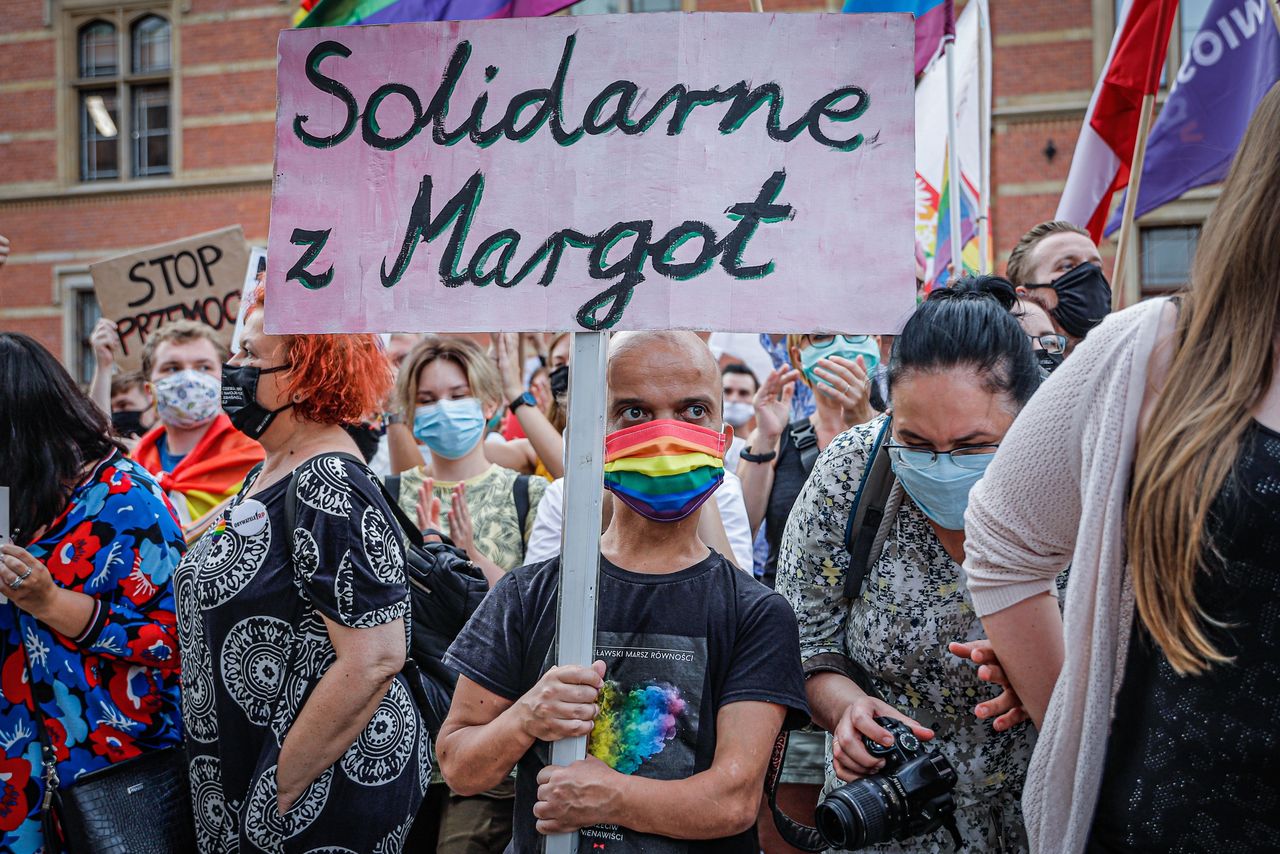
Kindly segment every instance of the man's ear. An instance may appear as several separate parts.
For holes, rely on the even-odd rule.
[[[732,444],[734,437],[734,429],[732,425],[724,421],[722,431],[725,436],[725,441],[726,449]]]
[[[1022,285],[1016,285],[1015,288],[1015,292],[1020,298],[1029,296],[1029,289]]]

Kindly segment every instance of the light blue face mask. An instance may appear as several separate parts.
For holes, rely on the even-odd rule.
[[[448,459],[459,459],[476,447],[483,437],[486,425],[486,421],[480,402],[472,397],[453,400],[441,400],[436,403],[417,407],[414,414],[413,433],[416,439],[427,446],[433,455]]]
[[[982,476],[994,457],[994,453],[965,456],[966,466],[958,465],[949,454],[938,454],[937,461],[923,469],[912,466],[913,456],[918,456],[921,462],[927,461],[929,455],[896,448],[889,448],[891,467],[907,493],[925,515],[944,529],[960,531],[964,529],[964,516],[970,491]]]
[[[836,356],[852,361],[861,355],[868,375],[872,374],[879,362],[879,348],[875,339],[868,335],[835,335],[828,341],[810,344],[802,349],[800,353],[802,371],[809,380],[812,385],[825,381],[813,372],[820,360]]]

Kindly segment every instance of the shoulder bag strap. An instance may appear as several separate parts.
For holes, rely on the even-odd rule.
[[[886,419],[872,447],[847,520],[845,534],[845,545],[850,556],[843,593],[844,598],[851,601],[860,596],[870,569],[879,558],[889,529],[893,517],[885,512],[895,481],[885,445],[890,433],[891,419]]]
[[[812,471],[821,452],[816,432],[810,420],[806,418],[792,423],[789,427],[791,441],[799,455],[801,464],[807,477]]]
[[[513,499],[517,516],[519,539],[522,545],[522,561],[526,550],[525,539],[526,526],[530,507],[530,475],[520,473],[513,483]]]

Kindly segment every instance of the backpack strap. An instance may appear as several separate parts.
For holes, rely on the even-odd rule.
[[[806,418],[794,422],[788,426],[791,441],[799,455],[801,464],[805,472],[806,477],[812,472],[821,451],[816,432],[810,420]]]
[[[890,433],[891,419],[886,418],[872,446],[846,523],[845,546],[850,556],[843,593],[844,598],[851,601],[861,595],[870,569],[880,556],[893,517],[885,512],[895,481],[886,446]]]
[[[522,550],[522,560],[526,549],[525,544],[525,534],[527,521],[530,510],[530,475],[524,474],[519,474],[513,483],[513,499],[518,520],[518,528]]]

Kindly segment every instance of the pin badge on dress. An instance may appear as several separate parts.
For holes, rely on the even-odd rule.
[[[233,530],[242,537],[252,537],[260,533],[267,525],[269,520],[267,510],[264,504],[254,499],[247,499],[234,508],[230,515],[230,524]]]

